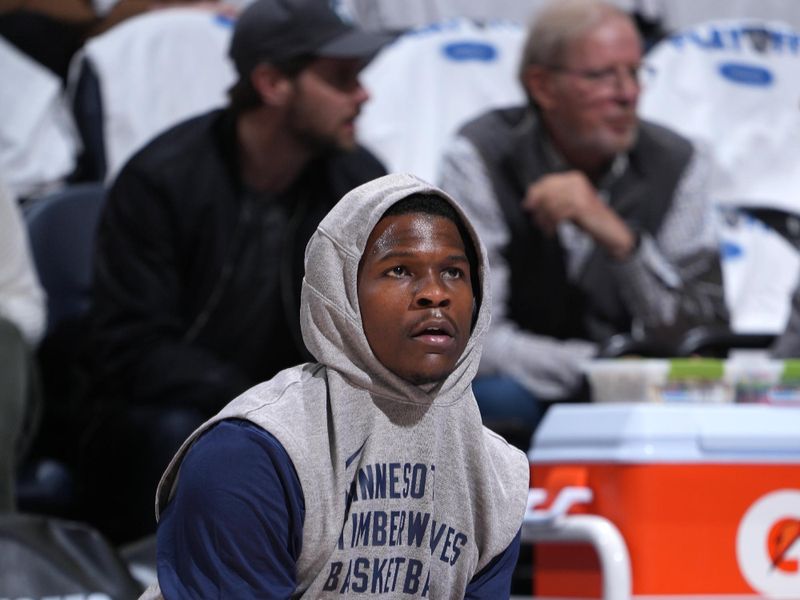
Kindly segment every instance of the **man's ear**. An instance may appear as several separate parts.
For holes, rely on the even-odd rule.
[[[554,81],[550,70],[538,65],[529,65],[524,69],[522,79],[526,90],[529,96],[536,102],[538,106],[544,110],[548,110],[555,105],[556,99],[553,90]]]
[[[293,80],[272,65],[263,63],[256,66],[251,72],[250,77],[253,87],[267,106],[280,107],[285,106],[292,97],[294,86]]]

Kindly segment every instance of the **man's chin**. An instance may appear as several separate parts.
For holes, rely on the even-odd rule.
[[[611,159],[618,154],[628,152],[633,146],[637,136],[634,134],[629,136],[606,136],[602,139],[595,140],[591,147],[592,152],[597,156],[602,156]]]
[[[356,150],[358,146],[357,141],[354,136],[343,136],[338,140],[336,145],[339,150],[346,152],[352,152]]]
[[[357,149],[358,144],[354,137],[342,135],[341,136],[319,135],[313,135],[307,134],[301,138],[305,146],[308,151],[315,155],[325,155],[337,152],[352,152]]]
[[[355,152],[358,147],[358,142],[354,139],[339,138],[335,140],[330,140],[328,144],[324,148],[325,151],[329,152],[337,152],[350,153]]]
[[[412,373],[404,375],[400,375],[400,377],[413,384],[419,386],[426,386],[438,384],[448,377],[449,372],[444,373],[440,372],[429,373],[425,372],[426,373]]]
[[[609,144],[613,149],[615,153],[625,152],[631,149],[637,140],[639,130],[638,126],[632,126],[626,129],[612,130],[610,133],[609,140]]]

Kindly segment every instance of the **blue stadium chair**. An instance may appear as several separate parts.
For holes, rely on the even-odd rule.
[[[181,121],[226,103],[226,92],[236,79],[235,70],[227,54],[233,21],[225,15],[192,7],[172,7],[136,15],[90,39],[72,61],[68,90],[76,123],[84,148],[72,177],[72,182],[111,181],[130,156],[154,136]]]
[[[105,197],[105,188],[102,184],[89,183],[76,185],[37,200],[25,213],[25,217],[34,261],[39,277],[48,297],[48,335],[67,320],[83,316],[88,309],[94,234]]]
[[[18,484],[18,505],[24,510],[72,516],[69,511],[76,503],[75,490],[68,465],[76,458],[77,444],[70,439],[64,423],[80,419],[85,410],[86,378],[82,365],[90,294],[92,261],[95,231],[105,196],[103,184],[82,184],[69,187],[35,201],[25,214],[34,263],[47,296],[48,317],[46,333],[37,351],[37,357],[41,375],[43,403],[38,433],[35,437],[27,463],[23,463]]]

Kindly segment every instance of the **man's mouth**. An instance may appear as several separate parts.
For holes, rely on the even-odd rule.
[[[452,324],[446,319],[434,319],[424,321],[412,329],[411,337],[416,340],[429,345],[440,348],[448,348],[455,342],[455,330]]]
[[[611,129],[617,132],[627,132],[633,129],[636,125],[637,120],[635,116],[624,115],[611,118],[607,121]]]

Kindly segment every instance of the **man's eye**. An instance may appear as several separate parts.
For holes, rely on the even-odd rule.
[[[386,274],[392,277],[402,277],[408,274],[407,269],[403,266],[395,266],[388,270]]]
[[[359,83],[358,73],[350,70],[339,70],[330,74],[326,79],[330,85],[339,90],[347,92],[351,91],[358,87]]]
[[[464,273],[462,269],[453,267],[452,268],[448,268],[443,271],[443,277],[446,279],[459,279],[464,277]]]
[[[604,81],[613,80],[616,76],[616,69],[612,68],[608,68],[596,70],[588,70],[585,72],[586,78],[595,81]]]

